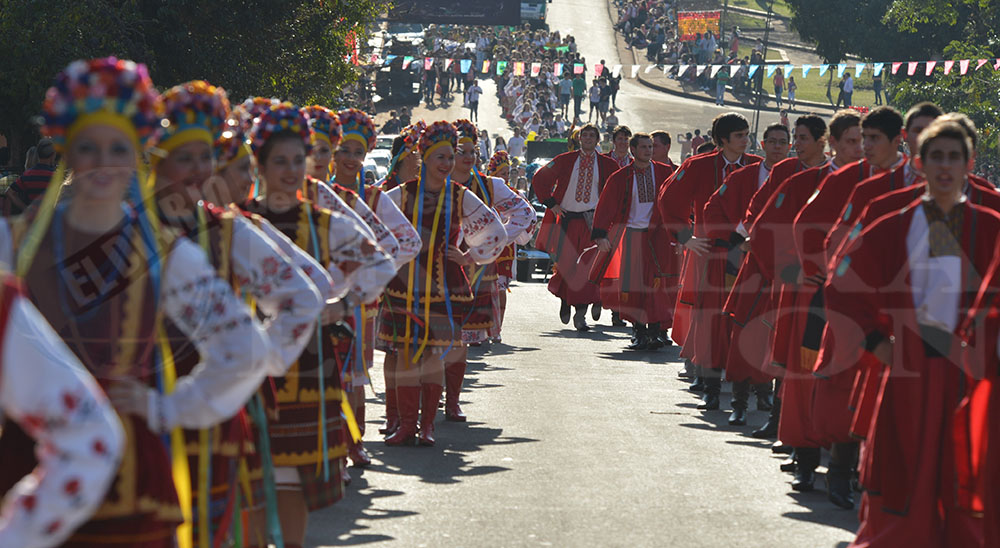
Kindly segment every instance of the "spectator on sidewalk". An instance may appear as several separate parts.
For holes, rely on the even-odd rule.
[[[701,135],[700,129],[696,129],[694,132],[694,136],[692,140],[691,139],[691,144],[692,150],[697,151],[706,140]]]
[[[494,144],[494,151],[496,152],[503,151],[507,151],[507,145],[505,139],[501,135],[497,135]]]
[[[611,89],[611,102],[613,110],[617,110],[616,101],[618,92],[620,91],[620,84],[623,76],[619,73],[616,77],[613,73],[611,76],[609,82]]]
[[[411,117],[410,113],[409,108],[404,106],[401,110],[399,115],[400,125],[403,127],[409,126],[411,123]]]
[[[520,158],[524,156],[525,139],[522,135],[521,128],[514,128],[514,134],[507,143],[507,149],[510,156],[513,157]]]
[[[723,66],[718,72],[716,76],[716,104],[720,106],[724,106],[724,96],[726,91],[726,87],[730,79],[730,70],[728,66]]]
[[[835,104],[836,107],[840,107],[844,100],[845,96],[845,84],[848,76],[846,73],[841,79],[838,84],[839,91],[836,103]]]
[[[401,122],[397,115],[397,112],[394,110],[390,112],[390,119],[382,126],[381,131],[382,134],[399,134],[403,126],[402,126]]]
[[[787,82],[788,90],[788,96],[789,108],[794,112],[795,107],[797,84],[795,81],[794,76],[789,76],[788,83]]]
[[[782,95],[785,84],[784,74],[782,68],[778,68],[772,80],[777,106],[780,110],[782,106]]]
[[[582,74],[578,74],[574,76],[573,85],[574,107],[574,118],[575,119],[582,115],[582,101],[587,92],[585,81]]]
[[[854,82],[852,77],[849,71],[845,73],[845,77],[843,90],[844,96],[844,106],[849,107],[853,105],[853,100]]]
[[[588,92],[589,94],[590,108],[588,114],[588,122],[590,122],[595,112],[597,112],[598,120],[601,120],[600,110],[601,92],[601,88],[597,79],[594,79],[591,87]]]
[[[677,141],[681,146],[681,159],[682,161],[686,159],[691,156],[692,146],[692,132],[688,132],[685,134],[677,136]]]
[[[474,81],[471,87],[466,92],[465,97],[466,103],[470,111],[470,120],[478,122],[478,110],[480,97],[483,92],[482,88],[479,86],[478,81]]]
[[[882,91],[883,81],[881,72],[874,76],[873,77],[873,88],[875,96],[875,100],[874,105],[878,106],[883,104],[882,97]]]
[[[564,73],[559,81],[558,87],[559,91],[559,97],[560,111],[564,116],[568,116],[568,111],[570,100],[573,95],[573,81],[570,77],[568,71],[564,71]]]
[[[606,118],[610,107],[611,93],[611,87],[607,79],[601,78],[599,82],[600,88],[600,101],[599,106],[602,123]]]

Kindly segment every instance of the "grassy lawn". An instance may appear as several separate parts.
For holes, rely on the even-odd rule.
[[[767,0],[730,0],[729,5],[738,7],[763,11],[767,11]],[[773,4],[773,8],[774,13],[784,16],[791,17],[792,13],[787,4],[782,0],[775,0]]]
[[[754,46],[743,43],[747,41],[743,40],[738,49],[738,56],[740,59],[751,56]],[[779,53],[773,48],[769,48],[767,54],[767,60],[774,61],[783,61],[783,59]]]
[[[795,78],[798,88],[796,94],[796,99],[830,104],[832,101],[836,101],[839,90],[837,85],[839,81],[836,77],[836,67],[832,67],[824,76],[820,77],[818,68],[811,69],[807,78],[802,78],[800,69],[796,68],[792,74]],[[860,78],[855,78],[855,87],[853,95],[853,103],[858,106],[872,106],[874,102],[874,92],[872,86],[872,73],[869,66]],[[773,98],[773,87],[771,78],[767,78],[765,73],[763,88]],[[827,85],[830,80],[831,73],[833,73],[833,80],[830,90],[832,100],[827,98]],[[783,102],[787,102],[787,86],[783,93]],[[853,65],[849,72],[854,73]],[[786,87],[788,76],[786,75]]]
[[[765,27],[765,20],[761,18],[731,12],[727,14],[722,23],[728,34],[734,24],[735,25],[739,26],[741,30],[763,30]]]

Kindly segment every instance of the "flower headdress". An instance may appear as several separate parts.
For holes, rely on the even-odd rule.
[[[453,122],[459,136],[459,144],[463,144],[467,143],[478,144],[479,136],[476,126],[470,121],[466,119],[460,119]]]
[[[489,162],[487,168],[487,174],[491,176],[497,176],[501,169],[505,166],[509,167],[512,166],[511,159],[508,152],[504,150],[499,150],[494,153]]]
[[[325,107],[317,105],[312,105],[303,109],[308,117],[311,134],[312,143],[315,144],[317,139],[326,141],[332,149],[338,145],[342,137],[342,132],[341,123],[338,114]]]
[[[308,153],[312,146],[307,115],[300,109],[291,103],[285,102],[273,106],[267,111],[255,118],[251,132],[251,146],[254,153],[258,154],[270,138],[279,133],[286,131],[290,131],[297,134],[301,139]]]
[[[342,134],[342,141],[352,140],[353,139],[359,141],[365,147],[366,153],[374,149],[376,142],[376,130],[374,124],[369,116],[365,113],[356,109],[347,109],[339,112],[338,117],[340,122]]]
[[[457,147],[459,137],[456,129],[451,123],[443,121],[439,121],[433,123],[424,130],[419,141],[419,149],[424,159],[434,150],[444,145],[451,145],[453,148]]]
[[[202,141],[211,146],[219,139],[226,127],[225,123],[230,114],[230,105],[225,91],[202,80],[197,80],[175,86],[164,93],[163,98],[165,113],[158,133],[157,154],[151,157],[154,164],[178,147],[191,142]]]

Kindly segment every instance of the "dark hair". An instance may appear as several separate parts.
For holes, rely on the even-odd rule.
[[[728,141],[733,133],[746,130],[749,130],[749,122],[743,115],[733,112],[729,112],[718,115],[712,120],[712,137],[715,145],[721,146],[724,140]]]
[[[672,139],[670,134],[667,131],[659,130],[658,131],[654,131],[651,135],[654,140],[659,142],[664,145],[668,146],[672,143]]]
[[[900,135],[903,125],[903,117],[897,110],[889,106],[879,106],[866,114],[862,120],[861,125],[863,129],[875,129],[883,133],[890,140]]]
[[[597,125],[592,123],[588,123],[582,126],[581,126],[579,130],[578,135],[582,135],[583,131],[591,130],[595,132],[599,142],[601,138],[601,134],[600,130]]]
[[[291,130],[282,130],[268,138],[257,155],[259,163],[263,165],[267,163],[271,152],[273,148],[277,143],[287,141],[294,141],[302,144],[302,136],[298,133]],[[305,151],[305,147],[303,144],[303,151]]]
[[[789,128],[783,124],[779,123],[773,123],[766,128],[763,134],[763,139],[766,140],[770,132],[775,131],[784,131],[790,140],[791,134]]]
[[[632,135],[629,142],[629,146],[633,148],[637,146],[640,140],[648,139],[651,140],[653,139],[651,135],[647,133],[640,132]]]
[[[633,134],[631,130],[628,126],[622,125],[618,125],[620,126],[615,127],[612,134],[612,140],[617,139],[618,135],[622,133],[626,134],[626,136],[631,137]]]
[[[807,128],[814,140],[818,141],[826,135],[827,131],[827,124],[820,116],[813,114],[807,114],[797,118],[795,122],[795,127],[804,126]]]
[[[979,137],[977,129],[974,122],[968,116],[963,113],[955,112],[941,115],[940,119],[947,121],[955,122],[965,130],[971,142],[973,149],[978,148]]]
[[[962,147],[965,160],[968,161],[971,156],[972,146],[971,140],[965,128],[959,123],[952,119],[945,119],[939,118],[921,133],[919,140],[919,149],[921,157],[925,157],[931,144],[936,140],[941,139],[952,139],[960,142]]]
[[[852,127],[860,127],[861,123],[861,116],[857,111],[850,109],[843,109],[835,113],[829,125],[829,133],[834,139],[839,141],[845,132]]]
[[[394,137],[391,149],[391,153],[392,157],[396,157],[400,152],[403,148],[405,141],[405,135],[398,135]]]
[[[909,131],[912,123],[917,117],[929,117],[935,119],[944,114],[941,108],[937,105],[928,101],[918,103],[910,108],[906,113],[904,126],[908,132]]]
[[[56,154],[53,141],[51,139],[46,137],[41,139],[36,146],[37,155],[39,160],[51,160]]]
[[[714,143],[709,140],[698,147],[695,154],[701,154],[713,151],[716,147]]]

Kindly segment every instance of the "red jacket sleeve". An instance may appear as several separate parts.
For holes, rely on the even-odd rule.
[[[695,173],[690,173],[694,165],[690,159],[682,164],[680,168],[673,173],[659,191],[656,202],[656,207],[664,227],[676,241],[682,244],[687,242],[693,234],[691,227],[692,204],[694,197],[694,184],[697,178]]]
[[[737,241],[733,236],[736,228],[742,219],[751,196],[756,189],[756,185],[759,175],[759,163],[740,169],[732,173],[720,187],[709,199],[704,208],[703,215],[704,222],[708,237],[714,239],[728,240],[735,244],[742,241],[742,237],[737,236]]]
[[[630,204],[626,203],[628,185],[631,181],[629,175],[632,169],[628,166],[617,171],[609,177],[601,194],[594,214],[592,234],[592,239],[608,238],[615,225],[622,224],[626,221]],[[612,242],[613,246],[618,242]]]
[[[550,163],[536,171],[532,179],[531,185],[539,202],[550,208],[558,204],[559,197],[556,194],[556,187],[561,178],[566,179],[571,176],[571,173],[575,159],[568,154],[562,154],[553,159]],[[566,173],[567,167],[571,172]]]

